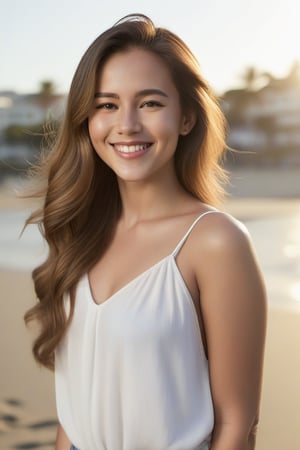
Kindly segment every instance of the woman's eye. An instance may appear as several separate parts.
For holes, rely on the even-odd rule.
[[[145,106],[150,108],[157,107],[161,107],[163,106],[160,102],[156,101],[148,101],[144,102],[141,106],[141,107],[145,107]]]
[[[111,110],[116,108],[116,105],[115,105],[111,103],[104,103],[96,105],[96,109],[98,109]]]

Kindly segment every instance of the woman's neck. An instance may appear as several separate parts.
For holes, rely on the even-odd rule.
[[[132,227],[143,221],[148,221],[163,217],[174,215],[180,212],[183,206],[191,197],[182,187],[175,176],[173,177],[167,177],[158,181],[148,181],[130,182],[119,180],[119,186],[122,203],[122,213],[121,220],[126,227]]]

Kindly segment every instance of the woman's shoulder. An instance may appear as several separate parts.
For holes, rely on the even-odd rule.
[[[205,214],[196,224],[191,234],[186,246],[186,256],[190,263],[191,269],[199,286],[213,286],[217,279],[220,286],[227,286],[230,280],[244,279],[246,275],[254,280],[254,274],[259,272],[257,258],[250,235],[245,225],[240,221],[227,212],[210,208],[206,210],[214,213]]]
[[[199,207],[199,213],[196,219],[195,225],[190,237],[190,250],[197,253],[200,252],[223,252],[228,253],[235,249],[242,249],[251,245],[251,239],[247,227],[238,219],[229,213],[223,210],[214,208],[212,205],[202,204]]]

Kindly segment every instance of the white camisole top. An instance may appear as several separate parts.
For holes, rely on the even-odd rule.
[[[176,256],[197,222],[207,215],[219,211],[215,210],[203,213],[194,222],[172,253],[139,275],[98,306],[93,300],[87,275],[83,276],[77,287],[74,315],[66,334],[55,352],[55,382],[58,419],[74,446],[82,450],[208,450],[214,419],[207,360],[204,351],[197,314],[193,301],[176,263]],[[68,297],[66,297],[66,307],[68,310]]]

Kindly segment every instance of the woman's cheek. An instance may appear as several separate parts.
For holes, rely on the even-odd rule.
[[[99,120],[99,119],[95,114],[93,117],[89,118],[88,127],[90,137],[93,143],[96,141],[100,140],[104,137],[105,127],[103,121],[104,120]]]

